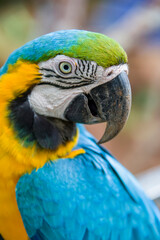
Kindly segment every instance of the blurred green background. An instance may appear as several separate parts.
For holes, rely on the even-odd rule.
[[[132,110],[127,124],[121,133],[114,139],[104,145],[118,158],[118,160],[135,174],[152,167],[160,165],[160,0],[111,0],[113,1],[105,0],[28,0],[14,1],[0,0],[0,66],[2,66],[11,52],[32,39],[46,33],[62,29],[69,29],[73,28],[89,30],[104,33],[118,41],[127,52],[129,60],[129,77],[131,82],[133,95]],[[99,139],[103,133],[105,126],[102,124],[86,127]]]

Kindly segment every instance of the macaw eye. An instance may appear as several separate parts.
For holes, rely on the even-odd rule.
[[[59,65],[59,67],[60,71],[64,74],[68,74],[71,73],[72,69],[72,65],[68,62],[61,62]]]

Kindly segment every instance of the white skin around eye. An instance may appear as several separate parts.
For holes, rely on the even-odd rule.
[[[97,67],[96,75],[96,79],[93,83],[79,87],[73,88],[64,89],[51,85],[47,84],[39,85],[35,86],[32,91],[28,97],[30,105],[34,111],[42,115],[48,116],[49,117],[53,117],[57,118],[64,119],[64,112],[67,107],[74,98],[78,95],[82,93],[89,93],[91,89],[108,81],[110,81],[118,75],[123,71],[128,72],[128,68],[127,64],[122,64],[118,66],[112,66],[106,69],[100,66]],[[43,68],[52,69],[56,70],[55,69],[53,65],[54,65],[55,59],[67,60],[75,64],[77,60],[61,55],[60,55],[56,57],[47,61],[39,63],[39,66],[42,70]],[[41,82],[46,82],[44,76],[42,76]],[[53,78],[49,80],[55,82],[56,81],[53,76]],[[43,70],[39,71],[43,74]]]
[[[66,75],[62,73],[59,68],[60,63],[67,62],[71,64],[72,69],[71,73],[67,74],[67,77],[72,76],[74,71],[75,71],[76,65],[76,60],[75,60],[72,58],[62,55],[58,55],[54,58],[52,58],[44,62],[41,62],[38,64],[40,69],[46,68],[54,71],[59,75],[64,76]],[[40,70],[40,71],[43,75],[43,71]]]

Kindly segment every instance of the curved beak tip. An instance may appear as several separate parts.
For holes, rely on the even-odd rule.
[[[101,144],[102,144],[110,140],[116,136],[119,132],[121,130],[117,129],[116,130],[115,132],[115,128],[114,124],[107,124],[106,127],[105,131],[103,135],[99,141],[96,143]]]
[[[69,105],[65,111],[65,116],[67,120],[75,122],[90,124],[104,122],[108,123],[104,133],[104,134],[97,144],[101,144],[110,140],[116,136],[120,131],[123,127],[128,118],[131,106],[131,89],[128,77],[125,72],[121,72],[119,75],[110,81],[103,84],[97,86],[91,89],[88,95],[82,93],[76,96]]]
[[[109,141],[110,140],[111,140],[118,134],[121,129],[117,129],[117,131],[115,131],[115,127],[114,126],[110,127],[112,126],[108,127],[106,127],[106,129],[103,135],[99,141],[96,143],[101,144],[102,144]]]
[[[114,97],[112,99],[116,100],[111,102],[113,103],[109,105],[111,110],[107,121],[107,125],[104,133],[102,137],[98,142],[98,144],[101,144],[106,142],[114,138],[121,130],[124,126],[128,118],[130,112],[131,106],[131,90],[128,78],[126,74],[122,73],[117,78],[117,80],[120,80],[120,85],[123,84],[122,88],[120,88],[120,90],[122,89],[123,90],[123,94],[121,94],[121,91],[117,91],[118,89],[119,88],[116,89]],[[114,104],[115,101],[116,103],[118,98],[118,104]],[[116,106],[116,108],[113,107]]]

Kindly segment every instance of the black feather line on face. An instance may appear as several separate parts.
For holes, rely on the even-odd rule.
[[[88,77],[90,66],[90,62],[88,62],[87,66],[87,70],[86,74]]]
[[[95,82],[93,81],[95,80],[89,81],[84,81],[80,83],[74,84],[72,82],[72,85],[68,85],[67,87],[67,83],[62,81],[63,80],[59,81],[61,83],[66,85],[59,85],[58,83],[54,82],[55,83],[47,81],[41,82],[37,85],[50,85],[56,87],[60,89],[68,89],[79,88],[79,87],[88,85]]]
[[[83,67],[80,60],[78,58],[79,71],[83,76],[83,71],[81,70],[81,66],[83,69]]]
[[[76,135],[76,127],[74,123],[61,120],[61,119],[48,118],[40,115],[36,113],[32,110],[28,101],[28,97],[27,97],[31,90],[29,90],[22,96],[18,97],[10,103],[8,108],[9,110],[9,115],[8,117],[11,123],[11,126],[15,129],[16,137],[22,142],[24,147],[32,146],[35,142],[39,148],[45,149],[56,150],[59,145],[67,143],[68,141],[72,141],[74,136]]]
[[[90,77],[93,77],[94,67],[94,65],[92,65],[92,74],[91,72]]]
[[[86,61],[82,60],[83,69],[83,73],[85,70],[85,62]]]
[[[46,71],[53,72],[55,74],[57,73],[52,69],[44,68],[40,68],[40,70],[45,70]]]
[[[74,74],[77,76],[71,76],[73,75],[68,76],[68,74],[63,76],[58,74],[52,69],[51,69],[44,67],[40,68],[41,71],[46,71],[46,72],[42,74],[46,78],[41,81],[40,81],[39,85],[43,84],[47,84],[52,85],[59,88],[64,89],[75,88],[91,84],[92,83],[94,83],[95,79],[95,73],[96,71],[94,65],[89,61],[77,59],[77,64],[75,65],[75,69]],[[80,82],[74,81],[76,82],[69,81],[74,79],[76,80],[80,80]],[[91,72],[89,75],[90,67],[91,68]],[[52,79],[49,78],[54,78],[54,80]],[[90,77],[85,77],[88,76]],[[86,68],[86,72],[85,70]],[[78,73],[79,71],[79,75]]]

